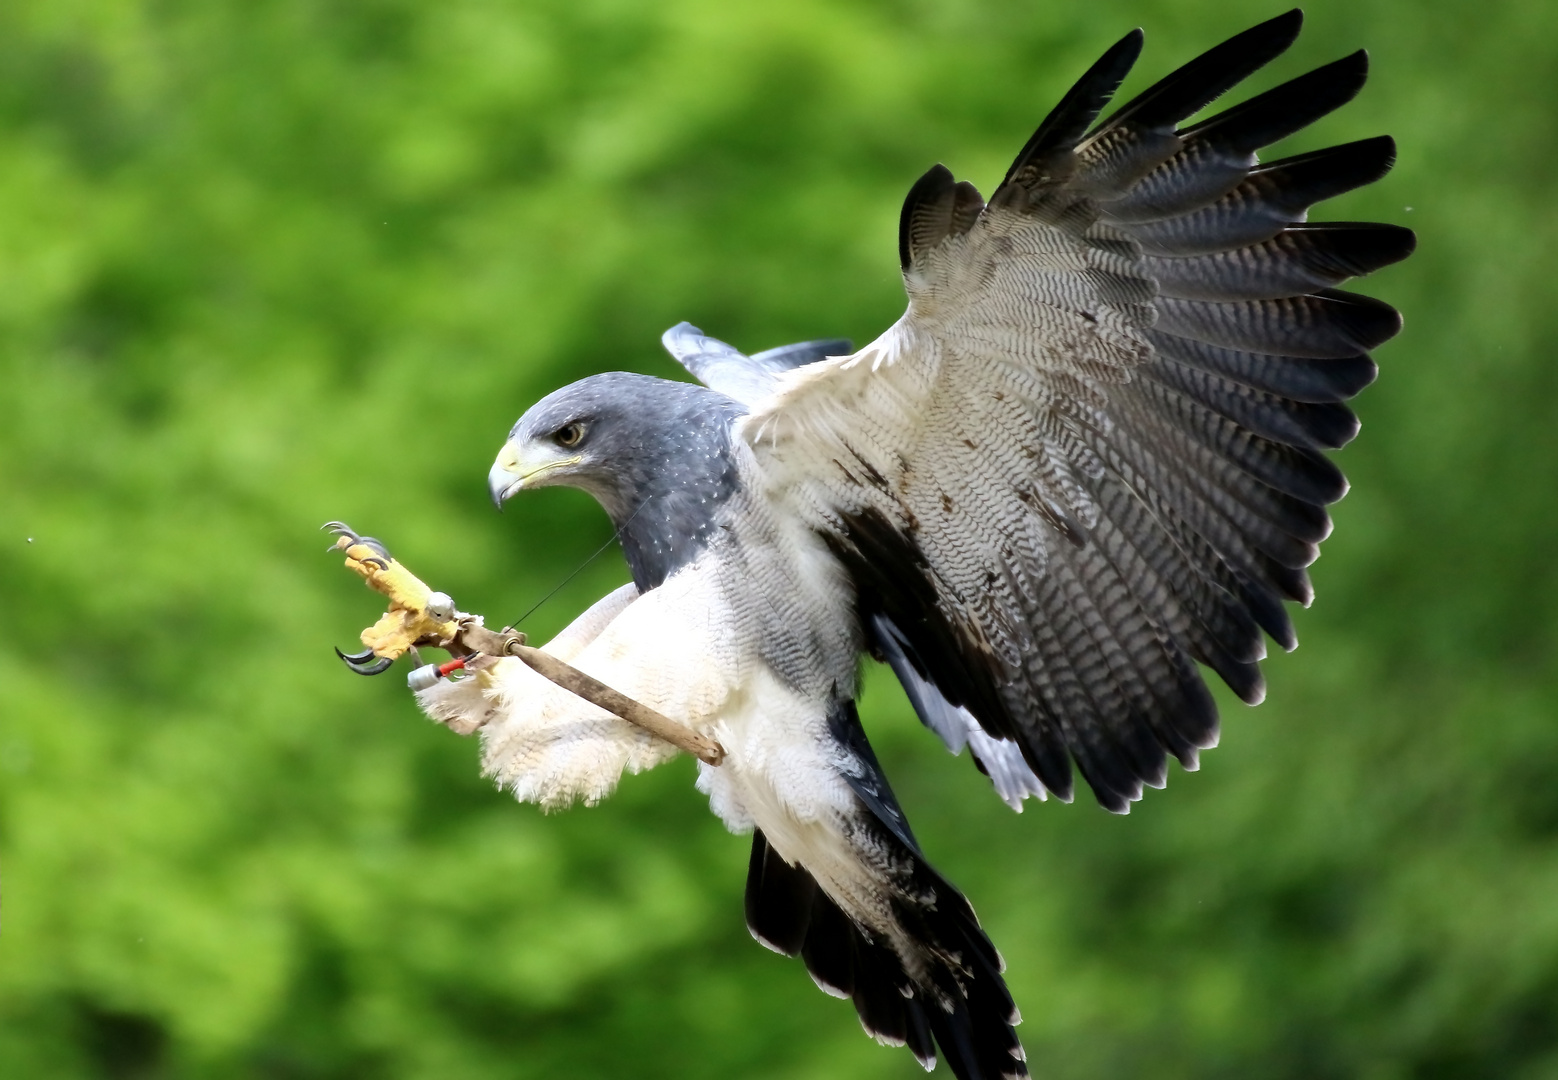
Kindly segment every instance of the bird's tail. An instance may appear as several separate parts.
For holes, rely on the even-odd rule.
[[[801,866],[788,864],[758,831],[754,836],[746,895],[747,926],[759,941],[783,955],[801,955],[816,984],[828,994],[852,999],[866,1032],[886,1045],[907,1045],[927,1071],[935,1065],[938,1048],[958,1080],[995,1080],[1028,1077],[1023,1051],[1014,1029],[1020,1018],[1001,975],[1004,964],[982,929],[968,901],[901,840],[884,829],[884,839],[905,850],[894,852],[891,906],[902,933],[900,941],[868,928],[846,914]]]

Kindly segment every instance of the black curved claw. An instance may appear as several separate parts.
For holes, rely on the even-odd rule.
[[[393,659],[382,657],[369,661],[375,655],[371,649],[355,654],[346,654],[335,648],[336,654],[351,670],[358,674],[368,676],[380,674],[389,668],[393,663]]]
[[[347,524],[337,521],[330,521],[321,526],[321,531],[328,531],[339,537],[346,537],[352,545],[366,546],[381,557],[376,561],[381,569],[388,569],[388,563],[394,559],[382,541],[370,536],[361,536]],[[338,550],[333,544],[326,552]]]
[[[383,542],[371,536],[361,536],[356,539],[355,543],[368,547],[374,551],[386,561],[392,560],[392,557]]]

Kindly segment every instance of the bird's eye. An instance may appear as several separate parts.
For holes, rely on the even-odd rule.
[[[577,446],[584,436],[585,430],[583,423],[574,422],[566,425],[558,430],[553,437],[558,444],[566,448]]]

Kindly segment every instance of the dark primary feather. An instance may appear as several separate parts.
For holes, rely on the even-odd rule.
[[[1263,243],[1199,258],[1148,257],[1142,264],[1157,282],[1160,296],[1196,300],[1270,300],[1334,286],[1352,277],[1364,275],[1408,257],[1414,246],[1413,233],[1401,227],[1366,223],[1329,223],[1314,225],[1292,225]]]
[[[1155,327],[1159,332],[1236,350],[1319,359],[1340,359],[1368,352],[1400,332],[1400,315],[1386,303],[1351,293],[1327,289],[1310,294],[1258,301],[1194,301],[1163,297],[1157,302],[1158,319]]]
[[[1352,100],[1365,84],[1368,73],[1368,54],[1364,49],[1293,79],[1184,130],[1181,134],[1186,143],[1214,145],[1229,153],[1249,154],[1293,134]],[[1111,204],[1109,210],[1112,215],[1116,208]]]
[[[1010,188],[1025,170],[1035,170],[1049,156],[1058,152],[1068,155],[1111,98],[1141,52],[1144,36],[1140,28],[1130,32],[1112,47],[1078,80],[1041,124],[1018,154],[997,191]]]
[[[1205,371],[1161,355],[1143,373],[1144,377],[1151,378],[1227,418],[1240,427],[1266,439],[1308,449],[1333,449],[1344,445],[1356,435],[1359,423],[1350,408],[1338,403],[1311,403],[1294,400],[1217,377]]]
[[[1107,118],[1076,151],[1087,167],[1087,190],[1099,200],[1116,199],[1139,186],[1137,182],[1183,144],[1174,125],[1209,104],[1288,48],[1297,36],[1303,19],[1296,9],[1254,27],[1217,46],[1158,82]],[[1251,162],[1231,162],[1241,173]],[[1210,169],[1195,170],[1200,177],[1209,179]]]
[[[1275,237],[1292,224],[1300,223],[1310,206],[1380,179],[1394,162],[1395,146],[1391,137],[1381,136],[1286,159],[1253,169],[1231,190],[1214,201],[1179,216],[1142,223],[1118,223],[1118,227],[1137,241],[1148,254],[1183,256],[1213,254],[1258,244]]]
[[[1296,40],[1302,25],[1302,11],[1293,9],[1242,32],[1214,47],[1159,81],[1115,112],[1098,126],[1100,131],[1134,128],[1148,130],[1166,127],[1170,132],[1177,123],[1203,108],[1284,52]]]
[[[1374,381],[1378,372],[1377,366],[1367,354],[1321,359],[1285,356],[1228,349],[1196,340],[1148,330],[1146,334],[1158,357],[1204,371],[1232,389],[1241,386],[1263,391],[1294,402],[1339,403],[1348,400]]]
[[[1238,185],[1255,165],[1255,152],[1305,127],[1354,97],[1367,78],[1368,56],[1362,50],[1297,78],[1176,133],[1179,150],[1157,165],[1134,186],[1105,200],[1101,207],[1115,223],[1133,223],[1179,216],[1212,202]]]

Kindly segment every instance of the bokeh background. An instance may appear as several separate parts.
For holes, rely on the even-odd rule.
[[[937,159],[989,190],[1048,107],[1108,43],[1141,24],[1149,45],[1126,94],[1280,6],[1182,0],[664,0],[10,0],[0,8],[0,842],[0,1075],[9,1078],[863,1078],[919,1075],[908,1053],[877,1048],[800,968],[749,941],[740,904],[748,846],[710,816],[687,760],[629,780],[607,805],[546,818],[478,778],[475,745],[421,720],[397,675],[360,680],[331,656],[380,610],[315,532],[330,517],[382,536],[411,567],[493,621],[516,617],[610,535],[602,513],[579,492],[542,491],[493,514],[483,477],[513,418],[546,389],[599,369],[678,375],[656,339],[683,317],[749,350],[821,335],[869,340],[902,311],[894,237],[902,194]],[[1035,1074],[1051,1078],[1558,1078],[1558,435],[1558,199],[1558,9],[1545,1],[1317,0],[1299,45],[1251,84],[1259,89],[1366,45],[1375,77],[1359,101],[1274,153],[1391,132],[1402,148],[1394,175],[1316,215],[1404,222],[1420,231],[1420,254],[1365,286],[1405,311],[1406,332],[1379,353],[1383,377],[1360,398],[1363,436],[1338,456],[1355,484],[1314,574],[1320,601],[1297,616],[1303,648],[1269,662],[1270,700],[1257,710],[1228,705],[1222,747],[1121,818],[1082,800],[1012,814],[915,724],[891,680],[870,677],[866,724],[929,853],[969,894],[1008,960]],[[524,624],[543,637],[626,575],[612,550]]]

